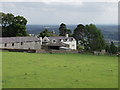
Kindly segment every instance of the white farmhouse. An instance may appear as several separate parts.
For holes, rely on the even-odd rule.
[[[73,37],[69,37],[67,33],[66,36],[62,36],[52,37],[44,37],[42,40],[42,45],[45,46],[45,44],[48,48],[49,49],[65,49],[76,50],[76,41]]]

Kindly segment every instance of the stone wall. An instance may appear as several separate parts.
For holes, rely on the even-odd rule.
[[[76,50],[51,50],[50,53],[78,53],[78,51]]]
[[[33,49],[30,50],[26,49],[2,49],[3,53],[4,51],[15,52],[23,52],[34,53],[37,51]]]
[[[52,53],[50,54],[55,53],[78,53],[78,51],[76,50],[48,50],[40,49],[35,51],[37,52],[35,53]]]
[[[36,50],[36,53],[51,53],[49,51],[42,49],[38,49],[40,50]]]

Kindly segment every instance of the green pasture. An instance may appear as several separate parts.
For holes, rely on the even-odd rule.
[[[97,56],[85,54],[43,54],[16,52],[3,52],[2,55],[2,87],[5,88],[117,88],[118,86],[118,58],[114,56]]]

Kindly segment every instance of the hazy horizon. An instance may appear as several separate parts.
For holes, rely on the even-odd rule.
[[[100,25],[111,26],[111,25],[116,26],[118,26],[118,24],[97,24],[91,23],[89,24]],[[58,24],[26,24],[29,25],[60,25],[62,23]],[[83,23],[75,24],[68,24],[64,23],[67,25],[78,25]],[[82,24],[85,25],[90,25],[88,24]]]

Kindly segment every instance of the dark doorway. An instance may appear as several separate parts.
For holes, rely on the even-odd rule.
[[[59,50],[60,46],[48,46],[48,49]]]

